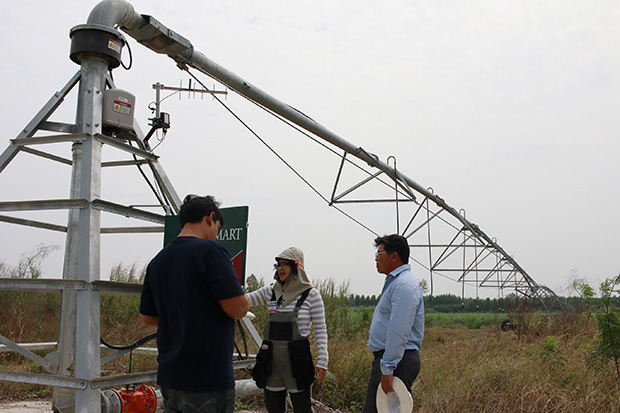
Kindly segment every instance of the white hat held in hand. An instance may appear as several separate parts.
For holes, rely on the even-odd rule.
[[[397,377],[393,375],[393,381],[392,383],[394,391],[388,394],[384,393],[381,385],[378,386],[376,398],[376,406],[379,413],[411,413],[413,408],[413,400],[411,395],[402,381]]]

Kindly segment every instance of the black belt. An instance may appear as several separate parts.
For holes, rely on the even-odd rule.
[[[373,352],[373,355],[375,359],[380,358],[382,357],[385,351],[386,350],[381,350]],[[410,352],[411,351],[416,352],[419,350],[413,349],[408,349],[404,351],[406,352]]]

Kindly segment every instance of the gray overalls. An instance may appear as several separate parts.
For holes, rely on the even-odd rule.
[[[289,312],[276,312],[270,314],[264,330],[263,341],[261,348],[262,358],[260,352],[257,358],[257,364],[266,362],[264,376],[266,387],[277,389],[285,388],[289,390],[295,389],[302,390],[309,388],[314,380],[314,366],[311,353],[309,340],[299,334],[297,318],[299,310],[311,289],[303,292],[293,311]],[[272,301],[275,302],[275,292],[272,296]]]

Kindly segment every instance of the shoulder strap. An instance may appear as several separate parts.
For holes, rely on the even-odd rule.
[[[312,289],[312,287],[310,287],[302,293],[300,297],[295,306],[296,308],[300,308],[303,303],[309,294],[309,293]]]
[[[298,310],[301,306],[309,294],[310,290],[311,292],[312,287],[310,287],[302,293],[295,306],[295,309]],[[275,301],[276,299],[275,293],[275,289],[272,289],[271,301]],[[280,297],[278,304],[281,304],[281,301],[282,297]]]

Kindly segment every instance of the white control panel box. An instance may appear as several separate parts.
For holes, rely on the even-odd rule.
[[[103,99],[103,126],[108,128],[124,130],[127,131],[134,130],[134,119],[135,97],[134,95],[126,91],[119,89],[109,89],[104,92]]]

